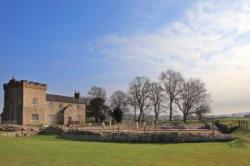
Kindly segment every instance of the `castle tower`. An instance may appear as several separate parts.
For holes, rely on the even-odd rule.
[[[47,86],[48,85],[39,83],[27,81],[25,80],[18,81],[13,78],[8,83],[4,84],[3,88],[4,90],[4,107],[2,115],[1,114],[2,123],[8,123],[24,125],[29,124],[39,124],[39,122],[44,122],[45,117],[46,101],[46,94]]]

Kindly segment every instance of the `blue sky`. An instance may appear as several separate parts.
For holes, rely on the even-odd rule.
[[[13,76],[17,78],[48,83],[49,92],[59,94],[72,95],[75,90],[80,90],[84,95],[92,85],[102,86],[107,89],[109,93],[117,89],[126,90],[128,82],[138,75],[144,75],[156,80],[160,72],[172,68],[183,72],[186,77],[198,77],[205,81],[209,91],[212,95],[214,113],[230,113],[250,110],[250,81],[249,76],[250,69],[249,65],[250,59],[247,53],[250,49],[249,40],[250,29],[249,6],[248,1],[229,1],[201,1],[191,0],[187,1],[179,0],[96,0],[76,0],[72,1],[66,0],[43,0],[38,1],[28,0],[0,1],[0,82],[4,83]],[[2,107],[4,91],[0,90],[0,106]]]

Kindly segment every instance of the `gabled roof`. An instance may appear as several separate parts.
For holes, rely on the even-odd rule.
[[[46,94],[46,100],[49,101],[61,102],[72,103],[81,104],[85,104],[83,100],[80,99],[80,100],[76,98],[72,97],[58,95],[52,94]]]

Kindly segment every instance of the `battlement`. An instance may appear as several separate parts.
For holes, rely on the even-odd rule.
[[[9,80],[9,82],[4,84],[3,87],[4,89],[15,88],[30,88],[42,90],[47,90],[47,84],[36,82],[25,80],[21,80],[19,81],[13,78],[14,79]]]

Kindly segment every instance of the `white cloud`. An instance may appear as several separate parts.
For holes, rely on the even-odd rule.
[[[183,72],[185,76],[200,77],[205,81],[210,92],[211,92],[214,105],[214,112],[226,113],[244,111],[250,111],[250,43],[246,40],[250,39],[250,3],[247,1],[219,1],[200,1],[192,8],[188,10],[182,19],[163,25],[151,33],[147,33],[130,36],[121,36],[114,34],[107,35],[94,44],[96,50],[105,57],[120,65],[120,71],[138,73],[156,78],[159,72],[172,68]]]

